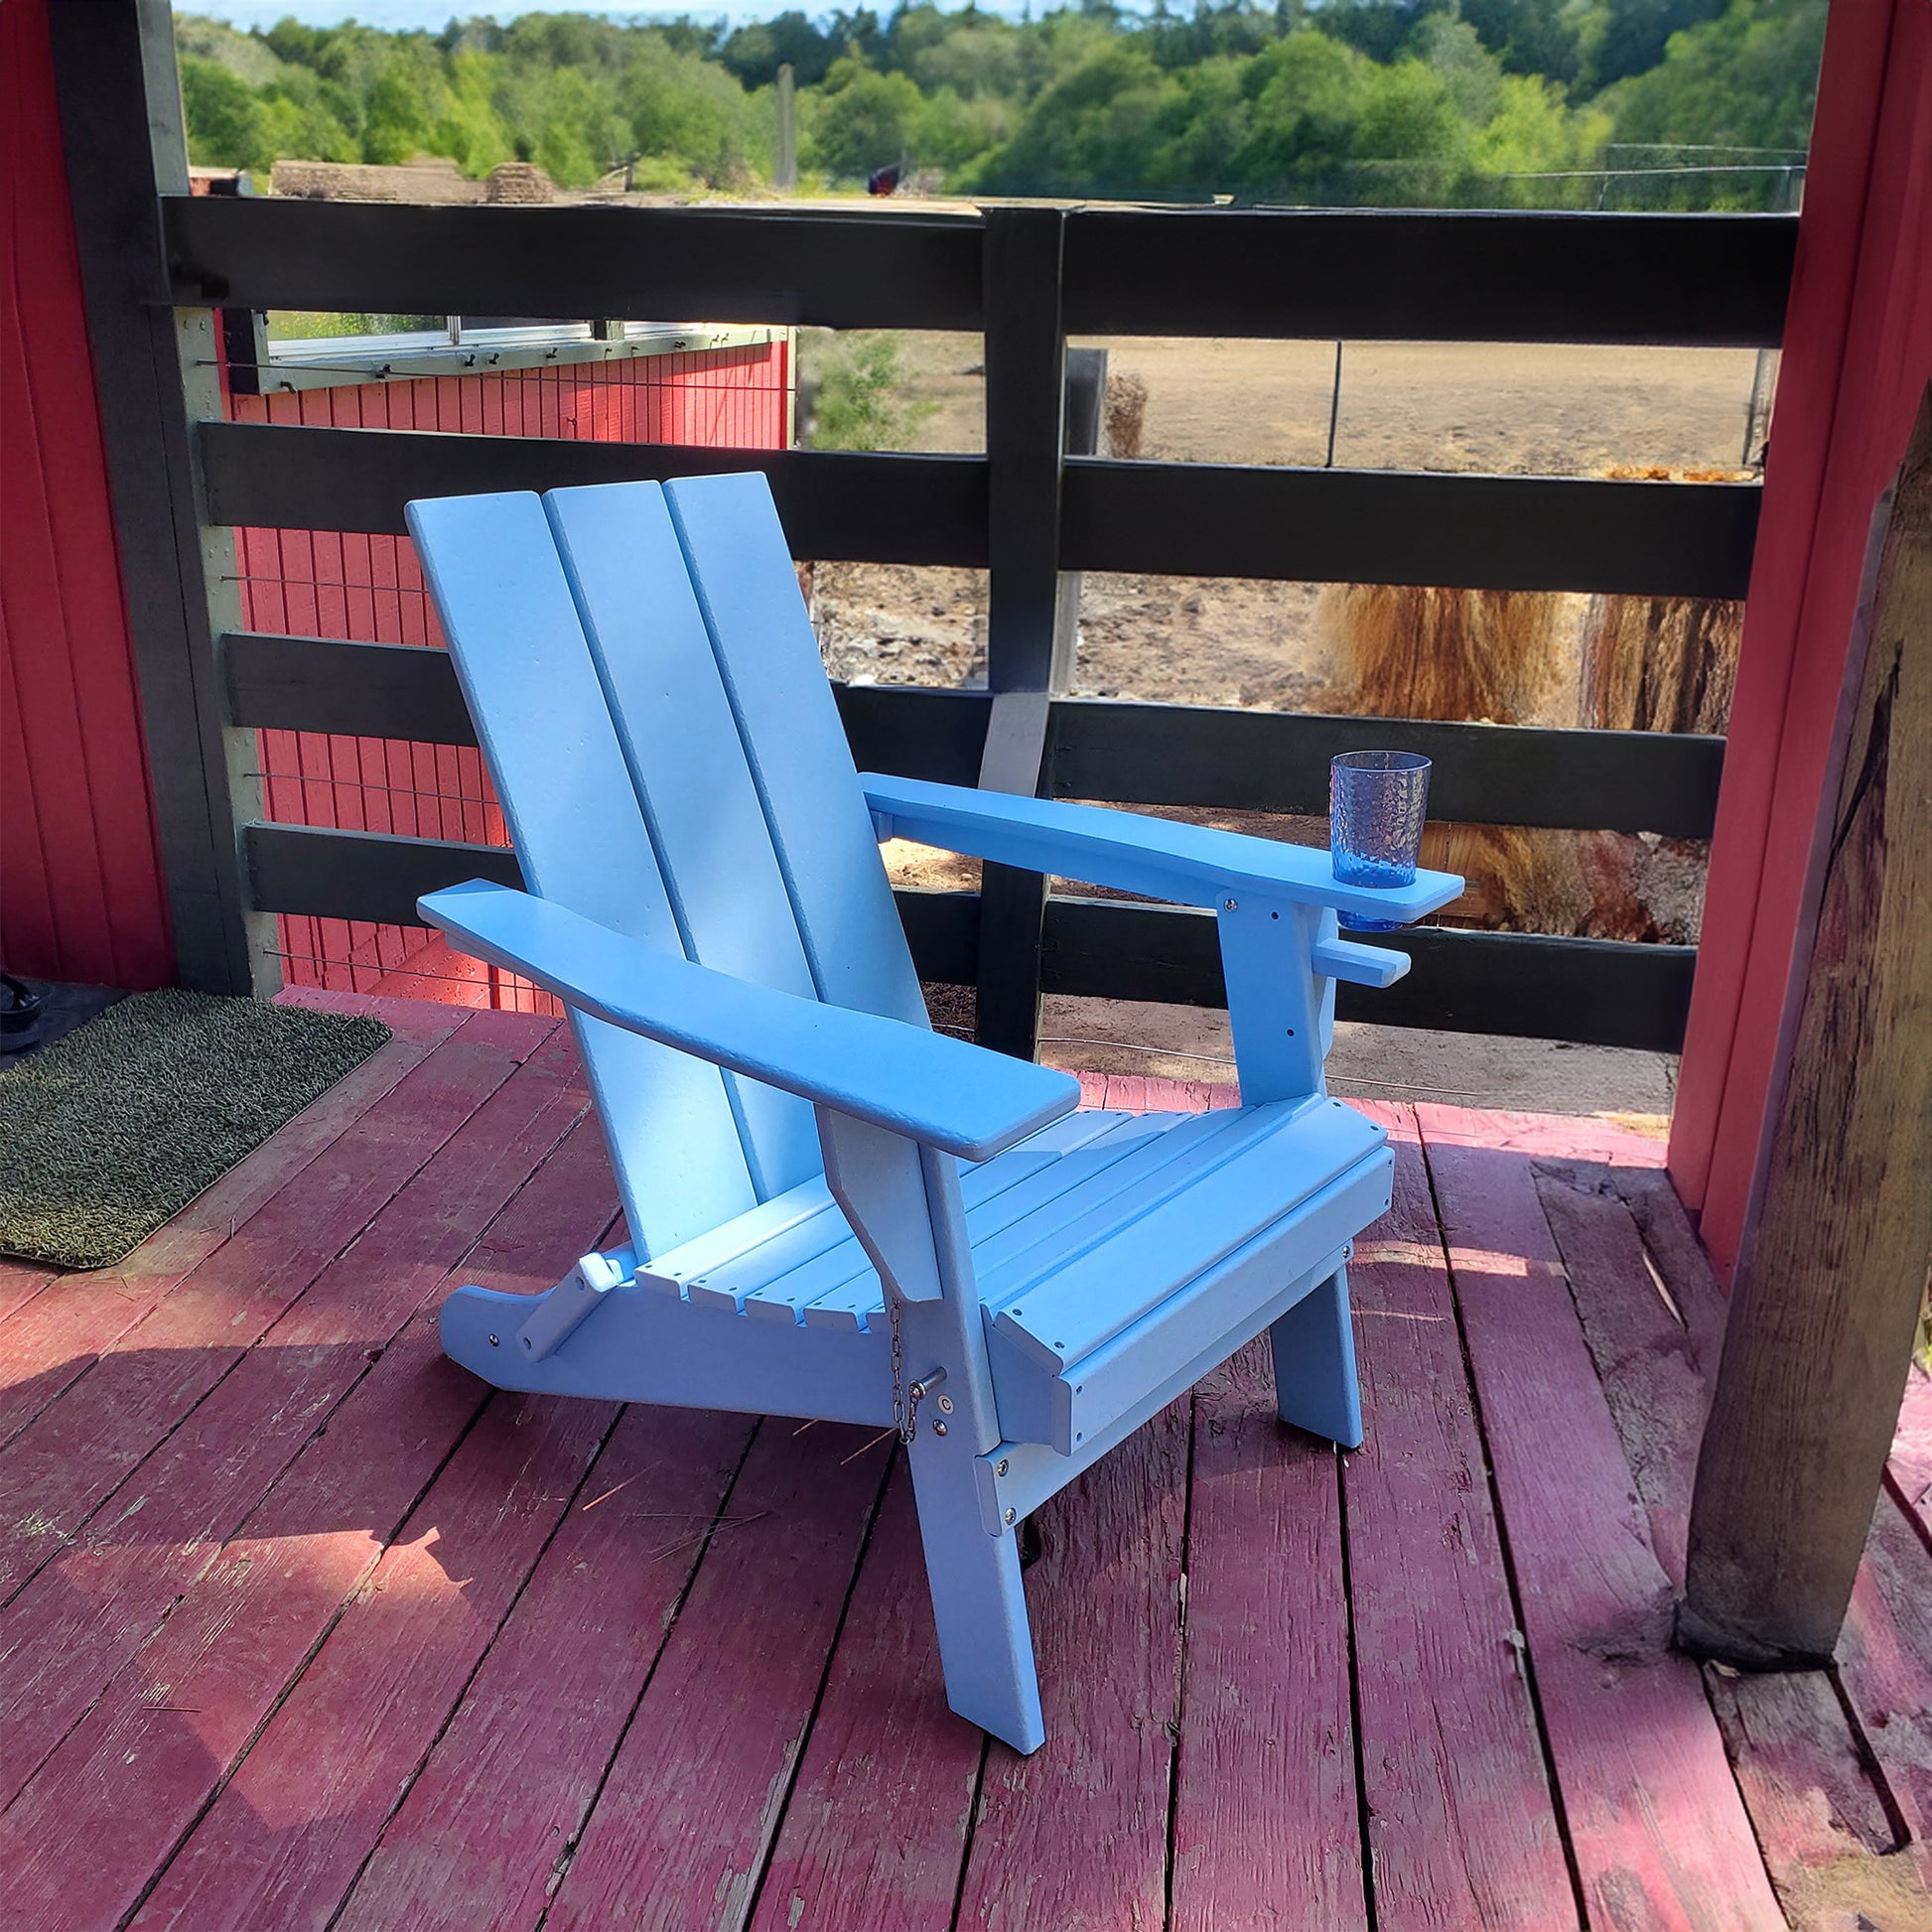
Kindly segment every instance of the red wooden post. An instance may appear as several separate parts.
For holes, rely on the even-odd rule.
[[[1789,1053],[1794,985],[1816,897],[1814,835],[1833,768],[1848,641],[1869,547],[1873,506],[1900,464],[1918,398],[1932,370],[1932,13],[1921,0],[1873,0],[1831,9],[1757,547],[1670,1151],[1671,1173],[1720,1269],[1734,1266],[1751,1208],[1780,1068]]]

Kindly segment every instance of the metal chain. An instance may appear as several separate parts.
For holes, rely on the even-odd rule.
[[[915,1441],[918,1394],[907,1395],[903,1371],[903,1348],[900,1311],[897,1297],[888,1288],[885,1297],[890,1317],[892,1335],[891,1364],[895,1409],[895,1424],[900,1444],[909,1449]]]

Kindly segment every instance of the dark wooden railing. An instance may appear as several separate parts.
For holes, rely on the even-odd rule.
[[[129,51],[93,34],[88,58],[63,57],[69,127],[116,128],[119,157],[80,213],[95,348],[153,350],[155,315],[172,308],[189,331],[213,308],[641,316],[984,333],[986,456],[724,450],[220,422],[191,381],[172,399],[122,375],[102,384],[117,484],[175,529],[134,572],[185,583],[208,530],[226,525],[399,533],[413,496],[762,468],[799,555],[988,569],[988,691],[872,686],[839,694],[860,764],[1052,796],[1308,813],[1324,811],[1326,757],[1366,735],[1435,757],[1434,812],[1471,822],[1709,836],[1724,747],[1711,738],[1344,719],[1069,698],[1070,575],[1084,570],[1735,598],[1746,589],[1759,496],[1756,486],[1128,462],[1065,455],[1067,334],[1775,345],[1790,276],[1796,217],[1095,209],[993,206],[974,213],[360,206],[156,194]],[[143,579],[153,655],[172,636],[207,782],[203,956],[246,980],[246,920],[270,912],[409,921],[417,894],[471,875],[514,879],[514,857],[498,850],[261,823],[219,741],[263,726],[453,744],[475,742],[446,658],[412,648],[245,633],[217,592],[204,613]],[[1038,877],[988,866],[980,895],[900,895],[920,973],[978,987],[981,1037],[1031,1052],[1040,991],[1222,1004],[1212,919],[1186,910],[1048,895]],[[1392,993],[1342,999],[1342,1013],[1388,1022],[1672,1048],[1681,1040],[1694,949],[1431,929],[1404,935],[1418,971]],[[161,477],[126,476],[138,448],[169,453]],[[152,255],[125,241],[145,195]]]

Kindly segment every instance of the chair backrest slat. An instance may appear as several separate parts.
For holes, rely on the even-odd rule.
[[[554,490],[544,500],[642,809],[687,956],[711,968],[809,999],[817,996],[759,797],[660,485],[640,483]],[[822,1171],[813,1109],[796,1096],[728,1075],[755,1187],[766,1199]]]
[[[757,787],[798,930],[820,999],[924,1026],[929,1023],[839,716],[797,585],[789,554],[764,476],[755,473],[679,480],[663,488]]]
[[[628,936],[675,953],[683,950],[674,912],[549,521],[536,495],[514,493],[412,503],[408,519],[529,890]],[[573,1015],[633,1238],[646,1257],[705,1231],[755,1204],[756,1195],[730,1095],[715,1067],[593,1019]]]

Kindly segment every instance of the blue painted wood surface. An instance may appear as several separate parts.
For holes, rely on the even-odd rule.
[[[1186,904],[1212,907],[1244,893],[1408,923],[1453,901],[1464,888],[1458,875],[1420,870],[1412,886],[1382,889],[1346,885],[1334,879],[1327,851],[1102,807],[980,791],[930,781],[867,772],[861,778],[868,802],[897,835],[966,854]]]
[[[472,953],[524,975],[564,1000],[579,1031],[637,1245],[586,1261],[543,1299],[460,1289],[442,1311],[449,1355],[503,1388],[890,1424],[923,1381],[908,1453],[950,1705],[1025,1752],[1044,1737],[1015,1532],[1027,1513],[1264,1327],[1271,1329],[1283,1418],[1348,1445],[1360,1440],[1344,1263],[1348,1242],[1387,1206],[1390,1165],[1383,1132],[1324,1091],[1335,980],[1387,986],[1408,961],[1338,936],[1337,910],[1408,920],[1449,901],[1462,882],[1434,872],[1395,893],[1338,885],[1324,854],[1142,816],[855,773],[763,478],[750,475],[411,505],[410,521],[531,892],[474,884],[425,897],[421,911]],[[1075,1080],[931,1032],[876,845],[881,831],[1216,910],[1245,1106],[1200,1116],[1075,1113]]]

